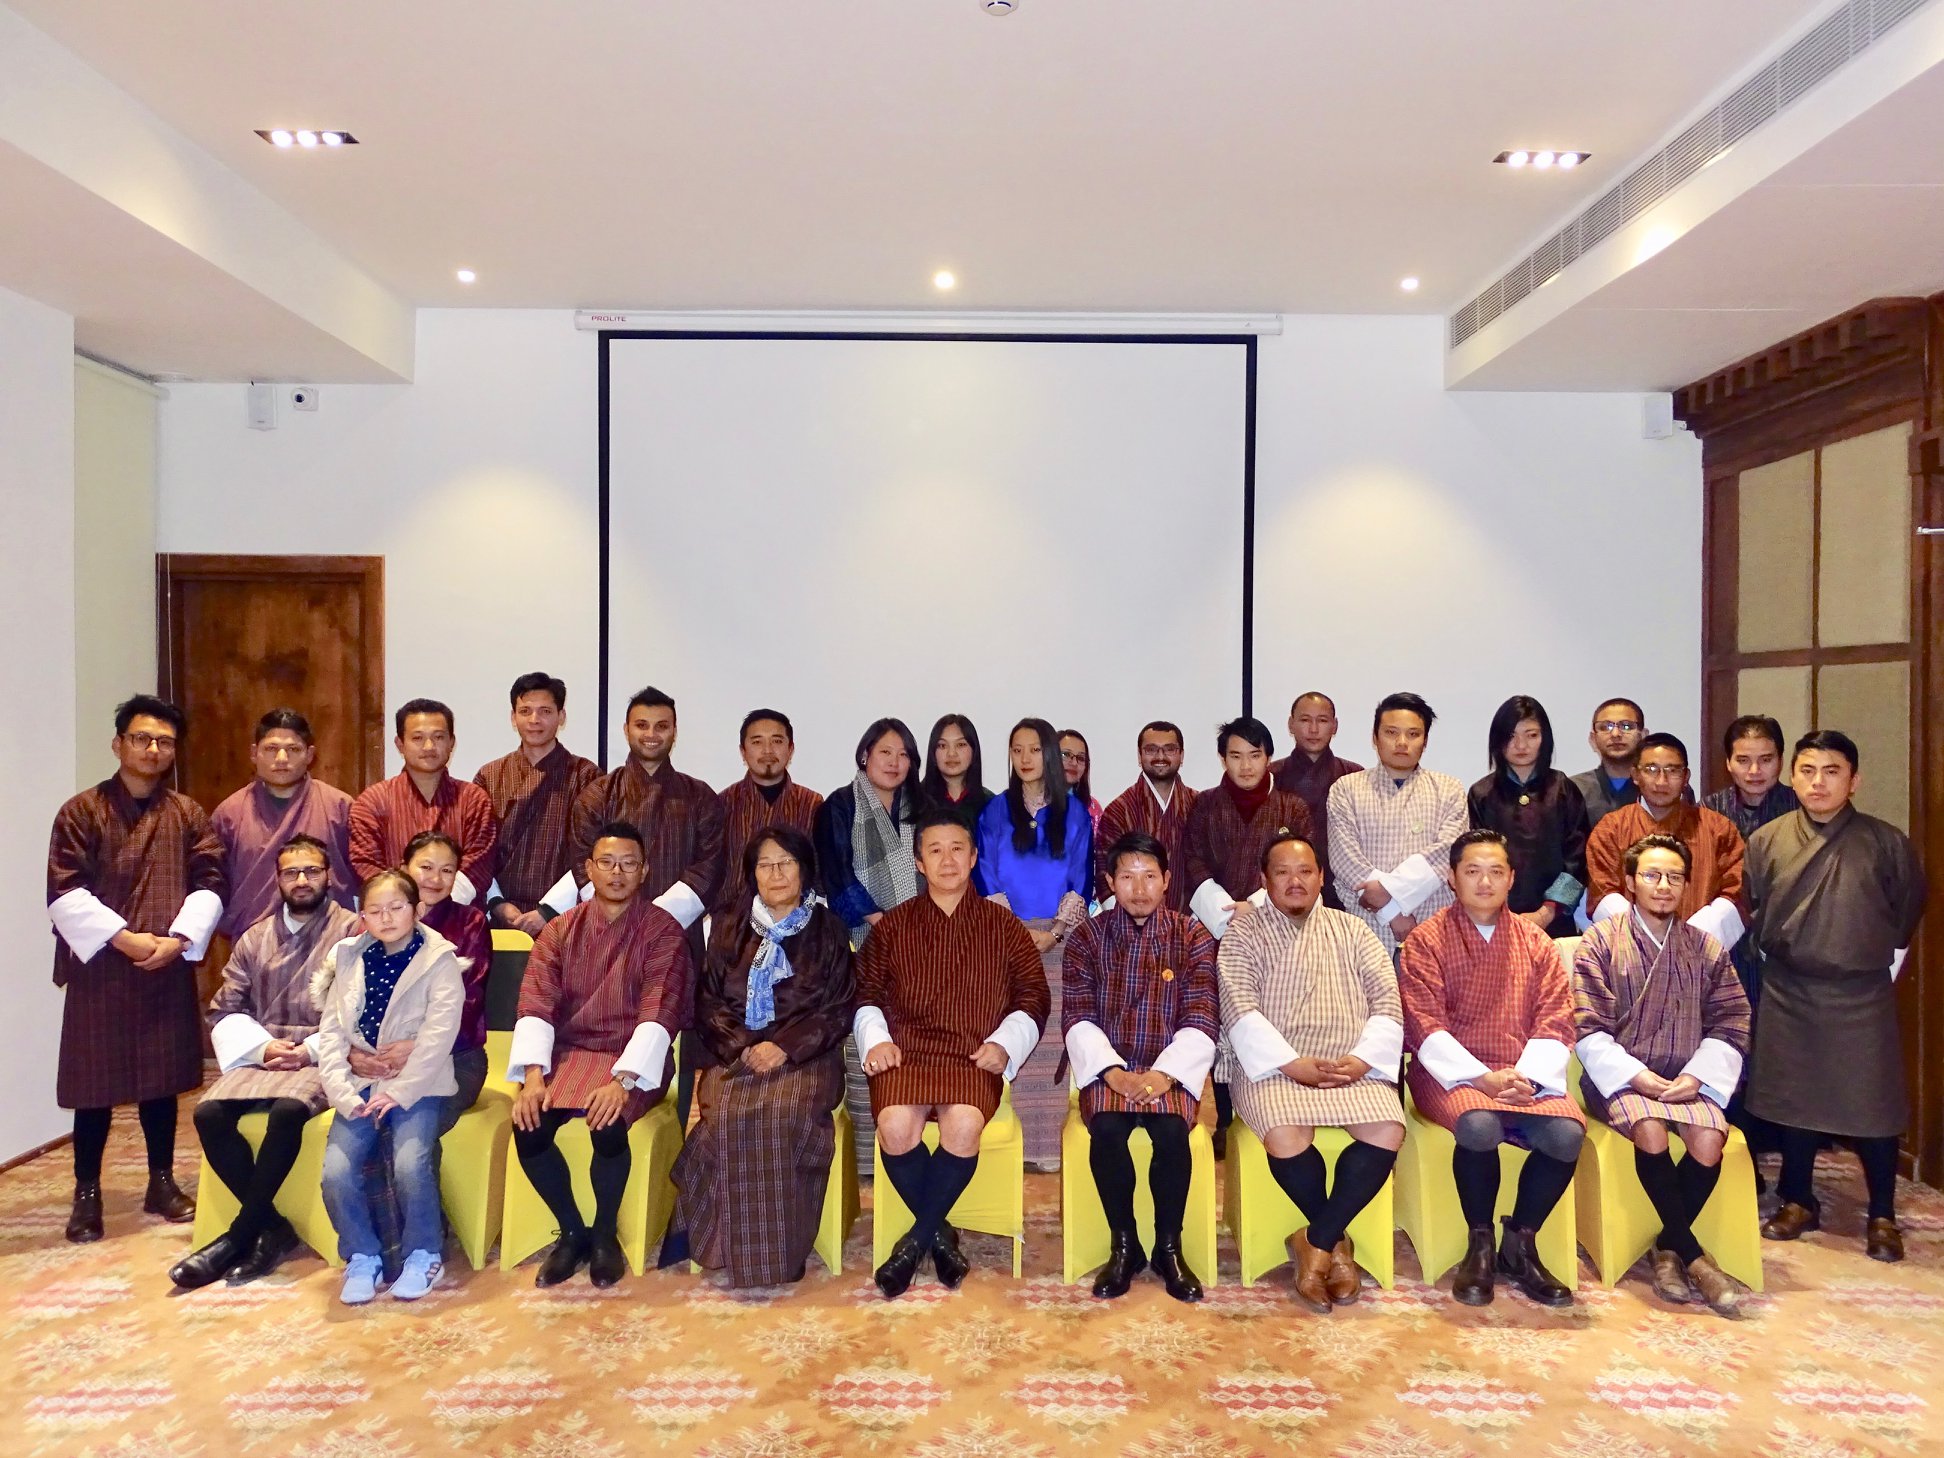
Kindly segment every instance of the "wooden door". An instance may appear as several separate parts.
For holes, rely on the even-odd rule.
[[[377,557],[163,555],[157,556],[160,688],[187,713],[188,729],[177,763],[176,787],[208,809],[253,778],[249,750],[255,723],[271,708],[292,707],[309,718],[318,749],[313,775],[353,794],[383,776],[384,684],[383,558]]]

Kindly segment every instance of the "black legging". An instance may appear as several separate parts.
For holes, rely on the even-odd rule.
[[[310,1111],[305,1103],[287,1097],[267,1101],[246,1099],[207,1099],[198,1104],[192,1117],[205,1154],[214,1173],[238,1200],[241,1207],[228,1232],[241,1243],[250,1243],[278,1219],[273,1200],[297,1158]],[[266,1108],[267,1122],[264,1137],[254,1155],[237,1126],[242,1116],[258,1108]]]
[[[112,1119],[112,1107],[75,1109],[73,1116],[73,1145],[76,1185],[99,1185],[104,1154]],[[167,1173],[172,1169],[177,1120],[177,1101],[175,1096],[164,1096],[137,1103],[138,1116],[145,1140],[148,1165],[151,1173]]]
[[[581,1117],[584,1111],[551,1109],[541,1113],[541,1122],[535,1130],[513,1130],[517,1155],[528,1178],[554,1216],[563,1237],[584,1234],[588,1228],[573,1193],[570,1170],[557,1146],[557,1131],[570,1120]],[[631,1168],[630,1123],[619,1119],[602,1129],[589,1129],[592,1147],[589,1175],[596,1203],[593,1231],[611,1237],[616,1234],[619,1210]]]
[[[1136,1128],[1147,1130],[1153,1147],[1148,1178],[1154,1207],[1154,1229],[1157,1240],[1180,1237],[1191,1176],[1189,1122],[1173,1113],[1100,1111],[1089,1120],[1090,1165],[1110,1230],[1130,1233],[1137,1227],[1134,1207],[1136,1175],[1127,1140]]]

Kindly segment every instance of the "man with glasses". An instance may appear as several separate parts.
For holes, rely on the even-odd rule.
[[[255,774],[253,781],[225,798],[210,815],[210,825],[225,847],[230,888],[219,933],[233,940],[287,903],[280,896],[279,865],[283,848],[299,835],[314,839],[327,849],[329,877],[328,895],[345,908],[354,905],[357,884],[351,873],[349,846],[350,794],[311,775],[316,753],[311,724],[295,709],[277,708],[265,713],[256,725],[250,751]]]
[[[1344,909],[1330,872],[1327,831],[1327,806],[1330,789],[1339,779],[1361,772],[1364,766],[1335,754],[1332,743],[1339,724],[1333,700],[1319,691],[1308,691],[1294,699],[1287,724],[1294,744],[1289,756],[1272,764],[1271,771],[1276,788],[1298,795],[1309,809],[1316,853],[1325,879],[1321,903],[1328,909]]]
[[[1640,800],[1614,810],[1596,824],[1587,842],[1588,883],[1587,900],[1594,921],[1628,913],[1623,864],[1626,849],[1648,835],[1671,835],[1688,846],[1691,860],[1677,914],[1732,949],[1744,933],[1740,905],[1744,849],[1743,838],[1727,818],[1688,799],[1689,767],[1685,744],[1672,734],[1654,733],[1641,739],[1634,769]]]
[[[1179,775],[1184,752],[1182,730],[1168,721],[1151,721],[1136,736],[1140,773],[1136,782],[1103,809],[1095,835],[1097,896],[1102,902],[1112,895],[1113,870],[1109,853],[1121,838],[1136,832],[1155,838],[1165,849],[1170,863],[1180,867],[1184,831],[1198,792],[1180,782]],[[1192,890],[1184,873],[1169,877],[1164,906],[1170,911],[1187,913]]]
[[[1588,741],[1601,762],[1594,768],[1571,777],[1585,801],[1589,823],[1596,826],[1607,813],[1638,800],[1640,792],[1634,777],[1634,761],[1646,731],[1644,714],[1639,705],[1630,699],[1616,698],[1603,701],[1594,712]]]
[[[176,1223],[193,1218],[194,1203],[172,1179],[178,1096],[202,1082],[202,1026],[194,971],[221,916],[227,887],[223,846],[197,803],[166,788],[186,720],[175,704],[138,694],[117,707],[111,748],[120,763],[116,775],[64,803],[53,821],[47,879],[48,912],[56,934],[53,979],[66,992],[57,1075],[57,1102],[74,1113],[73,1148],[76,1186],[65,1238],[78,1244],[102,1239],[101,1168],[114,1105],[136,1103],[147,1149],[149,1179],[142,1209]]]

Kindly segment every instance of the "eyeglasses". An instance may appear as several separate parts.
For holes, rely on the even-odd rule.
[[[325,881],[329,874],[328,868],[323,866],[301,866],[299,867],[280,867],[277,874],[280,881]]]
[[[1675,779],[1683,777],[1688,774],[1688,767],[1684,765],[1668,765],[1657,764],[1636,766],[1636,775],[1657,779]]]
[[[774,859],[760,860],[755,863],[754,869],[760,874],[779,874],[799,865],[799,861],[792,856]]]
[[[1631,720],[1607,720],[1594,722],[1593,728],[1598,733],[1625,733],[1638,732],[1643,727],[1639,722]]]
[[[133,732],[125,736],[129,743],[137,750],[145,751],[154,748],[168,750],[176,748],[177,740],[173,735],[156,735],[144,732]]]
[[[1071,763],[1085,763],[1089,756],[1083,752],[1077,752],[1061,751],[1061,760]]]
[[[601,857],[594,862],[597,868],[610,873],[621,872],[632,873],[641,871],[644,863],[638,859],[618,859],[611,857]]]
[[[1656,870],[1645,870],[1636,872],[1636,879],[1650,886],[1659,886],[1664,885],[1674,888],[1684,886],[1689,879],[1688,873]]]

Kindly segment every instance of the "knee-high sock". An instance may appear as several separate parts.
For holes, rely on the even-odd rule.
[[[1800,1205],[1812,1211],[1819,1211],[1819,1204],[1814,1187],[1814,1169],[1816,1156],[1823,1137],[1819,1132],[1778,1125],[1776,1131],[1782,1158],[1778,1187],[1782,1200]]]
[[[112,1107],[76,1109],[73,1114],[73,1148],[76,1185],[96,1185],[100,1183],[104,1154],[112,1117]]]
[[[1868,1219],[1895,1219],[1899,1138],[1895,1135],[1869,1138],[1857,1138],[1850,1141],[1862,1164],[1868,1195]]]
[[[1134,1203],[1136,1180],[1133,1162],[1128,1149],[1128,1137],[1135,1125],[1135,1115],[1104,1110],[1095,1116],[1089,1126],[1090,1143],[1089,1164],[1110,1230],[1117,1232],[1132,1232],[1135,1228]]]
[[[572,1190],[571,1176],[564,1158],[557,1146],[557,1130],[566,1121],[551,1110],[543,1114],[541,1124],[532,1131],[515,1129],[514,1136],[516,1154],[529,1181],[548,1207],[563,1237],[586,1234],[586,1225]]]
[[[595,1199],[596,1209],[592,1227],[595,1233],[613,1237],[617,1234],[619,1210],[631,1170],[631,1151],[628,1138],[629,1126],[624,1122],[617,1122],[592,1133],[592,1149],[590,1163],[590,1183]]]
[[[886,1176],[901,1200],[915,1215],[924,1202],[931,1152],[921,1140],[911,1150],[895,1155],[887,1153],[882,1155],[882,1162]]]
[[[924,1193],[921,1204],[915,1208],[914,1234],[928,1247],[947,1219],[951,1208],[970,1183],[977,1168],[977,1156],[958,1156],[940,1148],[932,1156],[927,1167]]]
[[[1711,1197],[1721,1176],[1721,1163],[1708,1165],[1695,1158],[1691,1152],[1676,1167],[1684,1206],[1691,1222],[1698,1217]]]
[[[1573,1180],[1577,1164],[1533,1151],[1528,1152],[1520,1177],[1515,1204],[1511,1217],[1512,1224],[1526,1231],[1537,1232]]]
[[[1332,1248],[1342,1240],[1348,1225],[1382,1188],[1396,1161],[1396,1152],[1361,1140],[1354,1140],[1339,1156],[1335,1167],[1333,1185],[1327,1202],[1319,1217],[1312,1221],[1308,1236],[1311,1244],[1320,1248]]]
[[[1490,1227],[1493,1222],[1499,1191],[1501,1164],[1498,1149],[1476,1150],[1459,1145],[1453,1151],[1453,1172],[1462,1211],[1469,1228]]]
[[[1154,1208],[1156,1240],[1178,1238],[1181,1233],[1192,1172],[1188,1124],[1172,1114],[1150,1115],[1147,1125],[1152,1142],[1149,1182]]]
[[[1233,1104],[1229,1086],[1226,1082],[1214,1081],[1213,1086],[1216,1109],[1216,1126],[1217,1131],[1226,1130],[1232,1121],[1233,1115]]]
[[[153,1172],[168,1172],[172,1169],[178,1117],[178,1104],[175,1096],[164,1096],[142,1101],[138,1105],[138,1118],[144,1135],[149,1170]]]
[[[242,1190],[232,1190],[238,1195],[240,1208],[229,1233],[240,1242],[250,1243],[280,1219],[273,1201],[298,1157],[309,1112],[307,1105],[292,1099],[276,1099],[270,1106],[264,1135]],[[238,1134],[237,1143],[244,1143]]]
[[[1327,1203],[1327,1167],[1319,1150],[1313,1144],[1299,1155],[1291,1157],[1269,1156],[1267,1160],[1272,1177],[1311,1224],[1320,1217]]]
[[[1684,1266],[1700,1257],[1702,1250],[1691,1229],[1692,1212],[1687,1206],[1671,1152],[1665,1150],[1652,1155],[1636,1147],[1633,1159],[1640,1182],[1663,1225],[1656,1245],[1674,1253]]]

